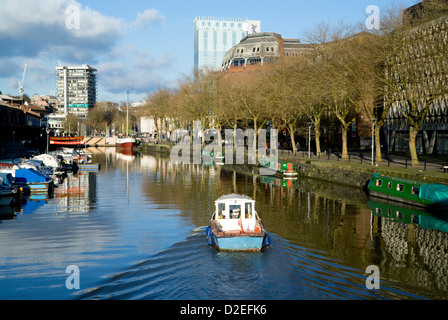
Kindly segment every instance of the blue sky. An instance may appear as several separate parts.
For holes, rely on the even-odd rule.
[[[261,31],[277,32],[286,38],[304,38],[304,34],[320,22],[335,24],[341,21],[347,23],[364,22],[368,16],[365,12],[368,5],[375,5],[382,9],[398,4],[408,7],[420,1],[414,0],[336,0],[287,0],[271,1],[259,0],[254,2],[203,0],[180,1],[176,0],[150,1],[146,0],[0,0],[0,43],[0,90],[5,94],[19,95],[18,82],[22,77],[24,65],[28,64],[23,90],[30,96],[34,94],[53,94],[55,87],[55,68],[59,61],[66,65],[88,64],[98,69],[98,101],[126,101],[126,90],[130,89],[130,101],[139,101],[158,87],[175,87],[183,77],[191,75],[193,68],[193,21],[196,16],[238,17],[261,21]],[[74,24],[75,16],[79,16],[79,25]]]

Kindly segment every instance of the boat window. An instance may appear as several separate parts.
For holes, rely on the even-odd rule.
[[[404,188],[404,185],[402,184],[397,184],[397,191],[398,191],[402,192]]]
[[[420,189],[419,187],[412,187],[411,192],[411,194],[415,195],[419,195]]]
[[[221,219],[226,219],[225,208],[225,203],[218,203],[218,218]]]
[[[396,215],[397,219],[398,219],[402,220],[403,218],[403,213],[399,211],[397,211]]]
[[[230,214],[230,218],[233,219],[238,219],[240,218],[241,210],[241,206],[239,205],[230,205],[229,208]]]
[[[378,179],[376,182],[376,186],[381,187],[382,186],[382,182],[384,181]]]
[[[382,209],[380,208],[376,208],[376,213],[377,215],[381,215],[382,213]]]
[[[419,224],[419,216],[417,215],[412,215],[411,220],[414,224]]]
[[[252,203],[248,202],[249,203],[245,203],[245,218],[248,219],[252,218]]]
[[[388,188],[391,189],[392,187],[392,182],[389,182],[388,184]]]

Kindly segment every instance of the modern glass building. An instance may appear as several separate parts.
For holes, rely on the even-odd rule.
[[[58,104],[58,111],[62,112],[63,109],[64,114],[74,114],[80,117],[86,117],[89,109],[95,105],[97,98],[97,70],[87,65],[83,65],[81,66],[62,66],[56,67],[56,81]]]
[[[224,58],[227,52],[242,39],[249,34],[260,32],[261,26],[261,22],[257,20],[250,20],[243,18],[230,18],[202,17],[195,17],[194,24],[194,65],[196,69],[205,69],[220,70]]]

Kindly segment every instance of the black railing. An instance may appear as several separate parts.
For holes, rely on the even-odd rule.
[[[287,150],[279,149],[278,152],[279,156],[294,157],[300,159],[313,159],[324,160],[341,161],[372,165],[377,166],[398,167],[408,169],[406,168],[418,169],[424,171],[448,172],[448,157],[439,159],[429,158],[419,158],[419,166],[412,166],[412,161],[410,157],[395,155],[382,157],[382,162],[377,163],[375,157],[373,162],[372,160],[371,152],[367,151],[363,151],[349,152],[347,158],[342,158],[342,153],[338,152],[333,152],[330,150],[325,150],[318,154],[315,152],[309,152],[305,150],[294,152],[291,150]]]

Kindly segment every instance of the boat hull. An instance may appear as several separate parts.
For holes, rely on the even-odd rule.
[[[5,206],[10,205],[13,200],[14,200],[15,194],[11,192],[3,192],[5,193],[0,193],[0,206]]]
[[[264,236],[229,236],[219,237],[213,234],[213,239],[217,250],[220,251],[259,251],[263,248]]]
[[[120,143],[116,145],[119,148],[127,150],[131,150],[135,147],[135,143],[128,142],[130,143]]]
[[[133,138],[118,138],[115,144],[117,148],[127,150],[132,150],[136,145],[136,140]]]
[[[61,146],[81,146],[85,144],[85,140],[83,135],[78,137],[50,137],[50,142],[49,140],[50,145]]]
[[[47,182],[45,183],[27,183],[27,185],[29,188],[31,192],[48,192],[51,190],[51,186],[52,182]]]

